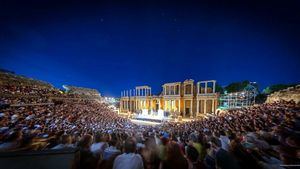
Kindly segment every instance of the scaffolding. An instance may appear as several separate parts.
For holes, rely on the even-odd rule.
[[[230,93],[221,95],[219,99],[220,104],[219,108],[221,109],[225,109],[240,108],[250,106],[254,104],[255,102],[255,98],[258,93],[256,87],[254,87],[254,86],[250,84],[246,86],[243,91],[239,92]]]

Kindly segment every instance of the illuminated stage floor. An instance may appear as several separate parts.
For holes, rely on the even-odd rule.
[[[156,122],[148,121],[133,119],[131,119],[131,123],[132,122],[138,125],[148,125],[153,126],[161,124],[161,122]]]

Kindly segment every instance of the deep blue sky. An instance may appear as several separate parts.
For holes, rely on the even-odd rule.
[[[157,94],[161,89],[161,85],[166,82],[183,81],[189,77],[197,81],[201,80],[216,79],[220,85],[226,85],[233,81],[248,80],[258,82],[261,88],[276,83],[291,83],[300,82],[300,4],[296,0],[286,1],[231,1],[230,3],[206,1],[199,2],[195,1],[133,1],[128,2],[107,0],[95,2],[84,2],[45,0],[17,1],[11,0],[5,1],[1,0],[0,5],[0,68],[11,70],[23,75],[47,81],[59,87],[63,84],[67,84],[95,88],[105,95],[119,96],[121,90],[132,88],[137,85],[150,85]]]

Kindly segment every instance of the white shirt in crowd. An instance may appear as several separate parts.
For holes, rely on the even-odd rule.
[[[144,168],[143,163],[142,157],[138,154],[132,153],[124,153],[118,156],[117,156],[114,162],[113,169],[142,169]]]
[[[105,142],[101,142],[97,143],[93,143],[90,148],[90,151],[96,154],[103,153],[104,149],[103,147],[105,146]]]
[[[74,148],[76,147],[72,144],[59,144],[54,147],[51,149],[63,149]]]
[[[222,146],[223,149],[227,151],[229,150],[230,139],[226,136],[221,135],[219,139],[220,139]]]

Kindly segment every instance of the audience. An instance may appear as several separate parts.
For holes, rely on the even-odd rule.
[[[129,168],[164,169],[173,168],[200,169],[255,168],[259,169],[270,168],[281,168],[285,165],[300,165],[300,106],[292,101],[288,102],[282,101],[226,111],[216,116],[181,123],[177,122],[167,122],[154,126],[136,125],[128,119],[119,116],[105,104],[97,100],[74,94],[62,93],[47,83],[19,77],[5,75],[5,78],[1,75],[0,79],[10,79],[11,83],[0,83],[0,152],[57,149],[68,149],[77,148],[80,152],[80,168],[98,169],[103,168],[112,169]]]

